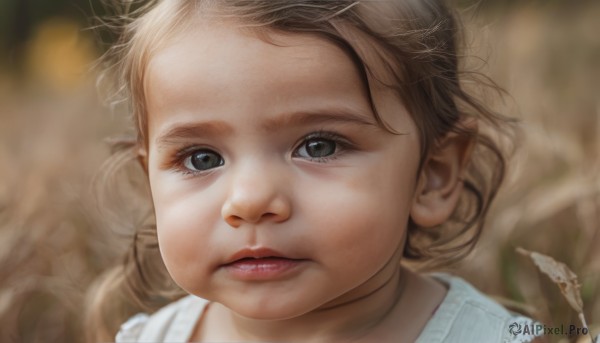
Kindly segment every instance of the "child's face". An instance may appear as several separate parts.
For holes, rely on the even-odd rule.
[[[382,279],[379,275],[396,269],[401,255],[414,194],[419,157],[419,139],[416,126],[397,99],[382,89],[375,89],[375,102],[382,118],[404,135],[394,135],[377,126],[358,72],[348,56],[333,44],[315,36],[273,34],[285,47],[270,44],[230,26],[193,26],[153,57],[148,70],[146,88],[149,132],[148,173],[155,208],[160,249],[167,268],[176,282],[190,293],[219,302],[241,315],[254,318],[291,318],[334,303],[351,300],[372,291]],[[264,252],[255,256],[282,255],[278,258],[232,261],[249,254],[233,256],[243,249],[267,248],[278,252]]]

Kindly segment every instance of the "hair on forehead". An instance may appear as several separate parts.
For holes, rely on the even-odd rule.
[[[260,38],[273,44],[278,44],[270,38],[268,32],[273,30],[285,33],[297,33],[314,34],[326,39],[342,48],[357,66],[366,87],[370,90],[369,80],[375,80],[397,90],[397,95],[406,106],[421,130],[421,156],[426,154],[429,144],[426,136],[438,136],[418,123],[421,111],[414,102],[408,86],[411,82],[413,71],[420,70],[423,74],[415,78],[428,79],[435,70],[430,71],[413,61],[425,57],[418,55],[433,54],[438,47],[426,44],[429,37],[441,31],[432,10],[427,11],[427,1],[405,0],[363,1],[329,0],[325,1],[251,0],[172,0],[158,2],[157,5],[127,27],[124,45],[127,51],[122,62],[122,75],[128,77],[128,91],[134,117],[137,121],[138,133],[142,143],[147,146],[147,121],[145,108],[144,79],[151,56],[175,35],[191,25],[209,25],[229,23],[243,29],[250,30]],[[389,131],[394,132],[380,117],[372,100],[371,92],[368,92],[377,123]],[[442,16],[438,21],[443,22]]]

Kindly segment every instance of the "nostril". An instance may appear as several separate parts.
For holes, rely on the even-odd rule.
[[[261,216],[265,219],[270,219],[274,217],[277,217],[277,215],[273,213],[266,213]]]
[[[225,220],[229,225],[235,228],[238,228],[241,224],[242,219],[240,217],[233,215],[231,215],[227,217],[226,216]]]
[[[235,228],[239,228],[241,226],[242,222],[246,222],[254,224],[264,221],[274,220],[278,220],[280,216],[274,213],[266,213],[261,216],[257,218],[243,218],[239,216],[235,215],[230,215],[225,218],[225,221],[231,226]]]

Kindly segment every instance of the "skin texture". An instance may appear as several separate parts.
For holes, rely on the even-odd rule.
[[[198,23],[154,54],[147,71],[146,86],[149,142],[146,166],[154,203],[161,254],[173,279],[187,292],[213,301],[193,336],[193,340],[232,341],[323,341],[354,339],[415,339],[445,294],[443,285],[399,267],[409,218],[422,225],[435,226],[446,220],[456,205],[463,184],[457,178],[465,167],[472,145],[470,141],[450,136],[445,141],[444,148],[430,155],[422,172],[418,174],[419,146],[418,129],[398,99],[382,87],[374,85],[375,103],[382,118],[402,135],[394,135],[376,126],[363,83],[347,54],[322,38],[310,35],[270,33],[282,47],[265,42],[252,33],[229,24],[204,26]],[[222,265],[241,248],[267,247],[304,262],[292,274],[275,280],[251,281],[237,279]],[[199,149],[210,149],[223,163],[199,174],[188,174],[192,165],[188,156]],[[328,132],[327,136],[316,139],[336,148],[332,155],[315,159],[307,155],[306,138]],[[297,121],[308,112],[322,119]],[[186,135],[173,137],[174,127]],[[334,116],[354,119],[331,120]]]

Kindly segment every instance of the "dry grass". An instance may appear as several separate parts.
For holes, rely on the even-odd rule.
[[[524,259],[515,253],[514,248],[520,246],[552,256],[570,266],[579,277],[586,316],[597,335],[600,330],[600,196],[600,42],[595,33],[600,31],[600,23],[596,19],[600,13],[600,5],[591,6],[572,11],[549,8],[545,11],[533,8],[524,8],[494,22],[487,29],[488,42],[495,42],[489,68],[495,79],[509,91],[518,110],[517,114],[522,120],[523,135],[519,150],[512,160],[511,172],[488,221],[487,231],[474,254],[460,266],[459,273],[490,293],[520,302],[548,325],[579,324],[576,313],[562,297],[558,288]],[[553,336],[550,341],[575,341],[578,337]],[[514,110],[515,106],[506,106],[507,111]]]
[[[512,161],[512,171],[489,219],[486,231],[476,251],[454,271],[489,293],[507,299],[550,324],[577,324],[577,315],[562,298],[557,287],[537,272],[529,262],[515,253],[514,247],[520,246],[552,256],[570,266],[580,278],[586,316],[596,335],[600,330],[600,147],[600,41],[596,36],[600,29],[600,6],[591,4],[586,8],[568,11],[548,7],[544,10],[524,8],[488,22],[483,31],[478,25],[478,36],[487,38],[478,47],[492,48],[489,71],[514,97],[514,105],[504,108],[522,118],[524,134],[521,148]],[[40,49],[48,49],[48,39],[55,39],[72,59],[53,58],[50,66],[31,57],[30,75],[22,82],[0,76],[0,267],[0,342],[81,342],[84,336],[81,327],[84,292],[96,276],[119,259],[125,245],[115,229],[128,226],[126,222],[109,227],[94,208],[90,190],[91,177],[108,155],[108,148],[101,143],[103,138],[122,131],[124,120],[111,117],[99,104],[90,81],[73,75],[91,55],[86,39],[69,36],[68,25],[56,24],[44,30],[58,29],[43,40],[47,46],[34,46],[30,49],[40,56]],[[551,341],[574,342],[585,338],[554,336]]]

